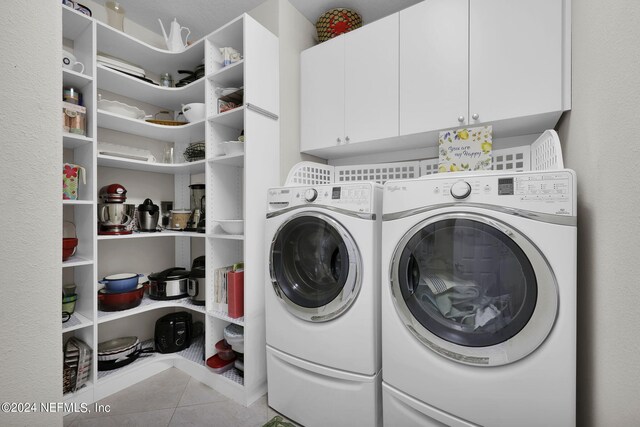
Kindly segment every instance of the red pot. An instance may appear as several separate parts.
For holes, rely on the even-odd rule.
[[[69,258],[75,253],[77,245],[78,245],[78,239],[76,238],[63,238],[63,259],[61,260],[65,261]]]
[[[119,293],[112,293],[103,288],[98,291],[98,308],[102,311],[120,311],[130,309],[136,307],[141,303],[145,290],[148,285],[144,285],[140,284],[135,290]]]

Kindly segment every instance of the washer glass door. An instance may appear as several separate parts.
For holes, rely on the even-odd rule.
[[[542,343],[552,328],[557,311],[557,285],[550,267],[538,249],[516,230],[502,223],[480,215],[459,213],[445,215],[425,220],[407,233],[397,247],[392,261],[391,281],[395,306],[410,331],[422,342],[441,355],[463,363],[482,365],[496,365],[510,363],[529,354]]]
[[[295,215],[288,220],[278,229],[272,242],[270,254],[270,271],[275,293],[281,300],[289,312],[302,319],[314,322],[327,321],[340,315],[352,304],[360,288],[360,279],[361,262],[359,253],[352,237],[342,225],[332,218],[317,212],[308,212]]]

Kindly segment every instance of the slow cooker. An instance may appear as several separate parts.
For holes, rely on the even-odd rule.
[[[206,291],[205,280],[206,276],[205,271],[205,256],[201,256],[193,260],[192,268],[190,274],[188,286],[188,294],[194,304],[199,305],[205,305],[206,299]]]
[[[157,300],[170,300],[188,297],[187,289],[190,271],[179,267],[174,267],[158,273],[153,273],[148,276],[149,282],[149,298]]]

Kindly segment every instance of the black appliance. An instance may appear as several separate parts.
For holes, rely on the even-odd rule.
[[[188,270],[180,267],[173,267],[157,273],[152,273],[148,276],[149,280],[149,298],[156,300],[171,300],[183,298],[188,296],[188,291],[187,291],[190,273]]]
[[[205,267],[205,256],[201,256],[194,259],[191,270],[187,290],[192,302],[197,305],[205,305],[206,299],[206,289],[205,280],[206,276]]]
[[[184,311],[182,312],[170,313],[158,319],[155,325],[155,341],[156,351],[163,353],[174,353],[186,349],[191,345],[192,335],[192,315]]]

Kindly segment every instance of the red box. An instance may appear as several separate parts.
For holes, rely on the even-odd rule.
[[[228,315],[232,318],[238,318],[244,316],[244,271],[231,271],[227,273],[228,297]]]

